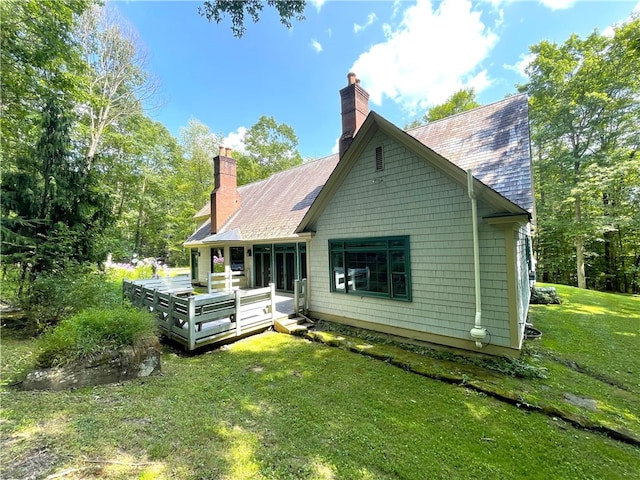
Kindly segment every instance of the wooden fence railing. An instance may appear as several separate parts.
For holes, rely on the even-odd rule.
[[[242,287],[245,282],[243,272],[227,270],[228,271],[216,273],[210,272],[207,275],[207,292],[212,293],[215,291],[229,291],[236,290]]]
[[[307,278],[300,280],[294,280],[294,310],[296,314],[302,313],[306,315],[309,309],[309,297],[307,289]]]
[[[261,289],[245,290],[237,290],[230,292],[217,292],[199,295],[191,295],[193,288],[188,292],[182,279],[172,280],[123,280],[123,294],[133,305],[148,309],[156,315],[159,331],[169,339],[177,341],[190,350],[203,346],[265,329],[273,325],[275,313],[275,289],[273,284]]]

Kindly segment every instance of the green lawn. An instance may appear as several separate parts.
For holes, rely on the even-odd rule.
[[[640,448],[587,430],[576,429],[556,417],[526,411],[465,388],[430,379],[366,356],[280,334],[267,333],[192,357],[167,349],[163,357],[163,375],[122,384],[81,389],[64,393],[19,392],[5,386],[0,389],[2,405],[0,463],[4,478],[85,478],[260,479],[418,479],[437,478],[564,479],[637,478],[640,473]],[[518,389],[532,400],[560,402],[565,391],[586,397],[607,398],[611,417],[634,429],[639,419],[626,418],[638,413],[638,328],[640,324],[640,299],[558,288],[565,302],[562,306],[535,306],[532,317],[536,327],[543,331],[543,339],[534,343],[526,360],[549,368],[548,378],[528,380],[500,376],[504,388]],[[2,334],[2,381],[28,362],[34,343]],[[566,366],[567,361],[576,362],[587,374]],[[601,373],[619,387],[593,378]],[[597,336],[592,334],[595,321],[600,323]]]

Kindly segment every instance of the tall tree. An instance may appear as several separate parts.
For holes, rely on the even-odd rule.
[[[178,199],[171,186],[174,176],[179,168],[181,153],[176,141],[162,124],[157,123],[140,113],[136,116],[130,116],[114,125],[104,137],[104,144],[107,158],[102,158],[100,162],[111,167],[102,171],[104,190],[110,195],[115,222],[108,234],[108,248],[114,259],[121,260],[131,258],[133,253],[144,256],[166,256],[168,239],[172,236],[169,232],[175,222],[173,205]]]
[[[443,103],[430,108],[428,112],[424,115],[423,120],[427,122],[431,122],[448,117],[455,114],[464,112],[480,106],[476,99],[475,89],[471,88],[466,88],[458,91],[453,94]]]
[[[182,198],[186,201],[192,210],[198,210],[209,200],[209,196],[214,185],[214,175],[213,158],[218,153],[221,137],[212,132],[208,126],[195,119],[190,119],[187,126],[180,129],[180,144],[184,152],[184,160],[181,169],[182,180],[180,190],[183,194]]]
[[[85,170],[85,157],[75,155],[70,136],[70,118],[65,112],[71,110],[58,98],[50,98],[42,109],[39,140],[29,155],[19,157],[14,169],[2,177],[2,250],[9,262],[20,265],[22,270],[22,281],[33,280],[42,272],[60,270],[69,264],[98,260],[101,256],[100,245],[101,235],[109,220],[106,195],[99,190],[95,176]]]
[[[298,139],[292,127],[284,123],[278,124],[274,117],[261,116],[257,122],[247,130],[244,138],[245,146],[245,152],[236,154],[238,165],[238,181],[240,185],[266,178],[275,173],[302,164],[302,157],[297,149]]]
[[[405,130],[420,126],[424,123],[431,122],[445,118],[455,114],[464,112],[480,106],[476,98],[475,90],[472,88],[466,88],[453,93],[444,103],[431,107],[423,116],[421,120],[416,119],[405,125]]]
[[[635,222],[628,217],[638,215],[621,207],[638,203],[637,192],[640,184],[619,186],[620,171],[634,171],[640,147],[640,58],[633,54],[633,45],[640,29],[640,19],[636,18],[616,27],[611,37],[594,32],[584,40],[574,34],[562,45],[544,41],[530,48],[535,57],[528,68],[529,82],[521,88],[529,93],[532,136],[537,164],[535,168],[538,194],[538,220],[540,241],[539,260],[547,275],[561,273],[563,260],[558,259],[570,241],[573,245],[575,267],[573,276],[561,275],[565,281],[575,281],[580,288],[587,288],[588,272],[591,268],[590,286],[614,286],[606,278],[616,278],[616,284],[624,274],[618,266],[640,249],[637,245],[629,244],[628,239],[637,237]],[[608,258],[603,264],[595,260],[599,257]]]
[[[2,132],[3,171],[9,169],[19,157],[27,155],[29,145],[33,145],[38,139],[38,115],[34,113],[46,102],[46,98],[64,91],[67,96],[78,95],[78,75],[81,69],[80,54],[72,34],[75,20],[90,4],[91,0],[69,0],[62,2],[55,0],[2,0],[0,4],[0,18],[2,24],[0,30],[0,128]]]
[[[88,78],[86,82],[86,97],[82,110],[85,114],[86,155],[88,159],[88,167],[92,168],[94,159],[105,130],[126,116],[138,114],[142,109],[144,103],[150,101],[157,92],[157,86],[145,70],[146,54],[140,45],[135,30],[117,15],[116,11],[108,5],[103,6],[95,4],[80,17],[75,33],[76,38],[82,49],[82,56],[88,67]]]
[[[209,21],[213,20],[217,23],[221,22],[225,15],[229,15],[232,24],[231,29],[235,37],[240,38],[243,36],[246,30],[245,23],[245,15],[249,15],[255,24],[258,21],[265,5],[276,9],[280,17],[281,23],[290,29],[292,25],[292,18],[300,21],[304,20],[304,11],[306,4],[306,0],[207,0],[198,9],[199,14],[205,17]]]

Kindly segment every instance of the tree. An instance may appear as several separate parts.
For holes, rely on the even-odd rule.
[[[183,198],[188,204],[192,211],[200,209],[209,200],[209,196],[214,186],[214,173],[213,158],[217,154],[222,137],[213,133],[208,126],[195,119],[190,119],[187,126],[180,129],[180,144],[184,152],[184,159],[181,170]]]
[[[245,146],[245,152],[236,154],[238,166],[238,184],[244,184],[266,178],[275,173],[302,164],[302,157],[297,149],[298,139],[292,127],[283,123],[279,124],[273,117],[261,116],[257,122],[247,130],[244,138]]]
[[[105,130],[127,115],[137,115],[142,109],[144,103],[150,101],[157,91],[157,84],[150,79],[144,68],[146,63],[146,54],[140,47],[135,30],[122,21],[111,7],[95,4],[80,17],[75,33],[76,38],[82,49],[82,56],[88,67],[88,77],[86,83],[86,96],[82,110],[85,114],[86,155],[89,160],[88,167],[92,168],[94,159]]]
[[[0,31],[0,89],[2,93],[0,105],[0,128],[2,132],[3,171],[9,170],[19,156],[27,156],[28,146],[34,144],[38,137],[38,115],[34,115],[50,96],[63,91],[69,97],[78,95],[78,73],[81,68],[80,54],[72,34],[75,19],[89,6],[91,0],[69,0],[65,2],[54,0],[2,0],[0,4],[0,16],[2,23]]]
[[[477,102],[475,92],[473,88],[466,88],[458,91],[453,94],[443,103],[430,108],[421,120],[416,119],[405,125],[405,130],[421,126],[424,123],[432,122],[438,120],[479,107],[481,105]]]
[[[473,88],[467,88],[458,91],[453,94],[442,104],[432,107],[423,118],[426,122],[431,122],[448,117],[452,115],[476,108],[481,105],[476,100],[475,92]]]
[[[68,265],[97,260],[103,255],[100,249],[101,234],[109,222],[107,197],[99,189],[94,175],[86,171],[83,156],[74,155],[70,134],[71,124],[69,116],[64,112],[69,110],[62,100],[54,97],[49,99],[42,109],[39,140],[28,156],[20,156],[13,170],[3,176],[1,204],[2,208],[2,253],[10,264],[19,264],[22,271],[20,289],[28,282],[33,282],[40,273],[60,271]]]
[[[530,111],[538,197],[539,265],[549,279],[558,278],[586,289],[588,277],[592,287],[614,288],[627,283],[625,270],[629,264],[639,264],[637,237],[638,184],[628,183],[638,178],[636,174],[640,144],[640,58],[632,54],[640,23],[637,18],[615,28],[612,38],[594,32],[584,40],[573,34],[562,46],[545,40],[529,48],[535,57],[527,70],[529,82],[521,88],[530,94]],[[569,244],[573,244],[575,275],[569,275],[562,255],[566,254]]]
[[[304,11],[306,4],[306,0],[262,0],[207,0],[198,9],[199,14],[204,17],[209,21],[213,20],[219,24],[226,14],[230,16],[232,25],[231,29],[235,37],[240,38],[243,36],[246,30],[245,25],[245,14],[249,15],[255,24],[258,21],[265,4],[276,9],[280,17],[281,23],[285,25],[288,29],[292,27],[292,18],[300,21],[304,20]]]

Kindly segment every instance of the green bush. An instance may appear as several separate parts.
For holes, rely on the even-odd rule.
[[[19,299],[19,305],[26,314],[33,333],[39,333],[48,327],[58,324],[61,320],[88,308],[109,308],[120,305],[122,301],[122,290],[121,284],[111,281],[105,273],[90,267],[75,266],[58,273],[43,272],[33,281]]]
[[[131,307],[120,305],[114,308],[104,309],[100,308],[88,309],[63,320],[54,328],[45,333],[38,343],[40,348],[37,360],[38,365],[43,368],[65,365],[77,360],[82,360],[107,351],[127,346],[133,346],[154,339],[156,334],[155,321],[151,313]]]

